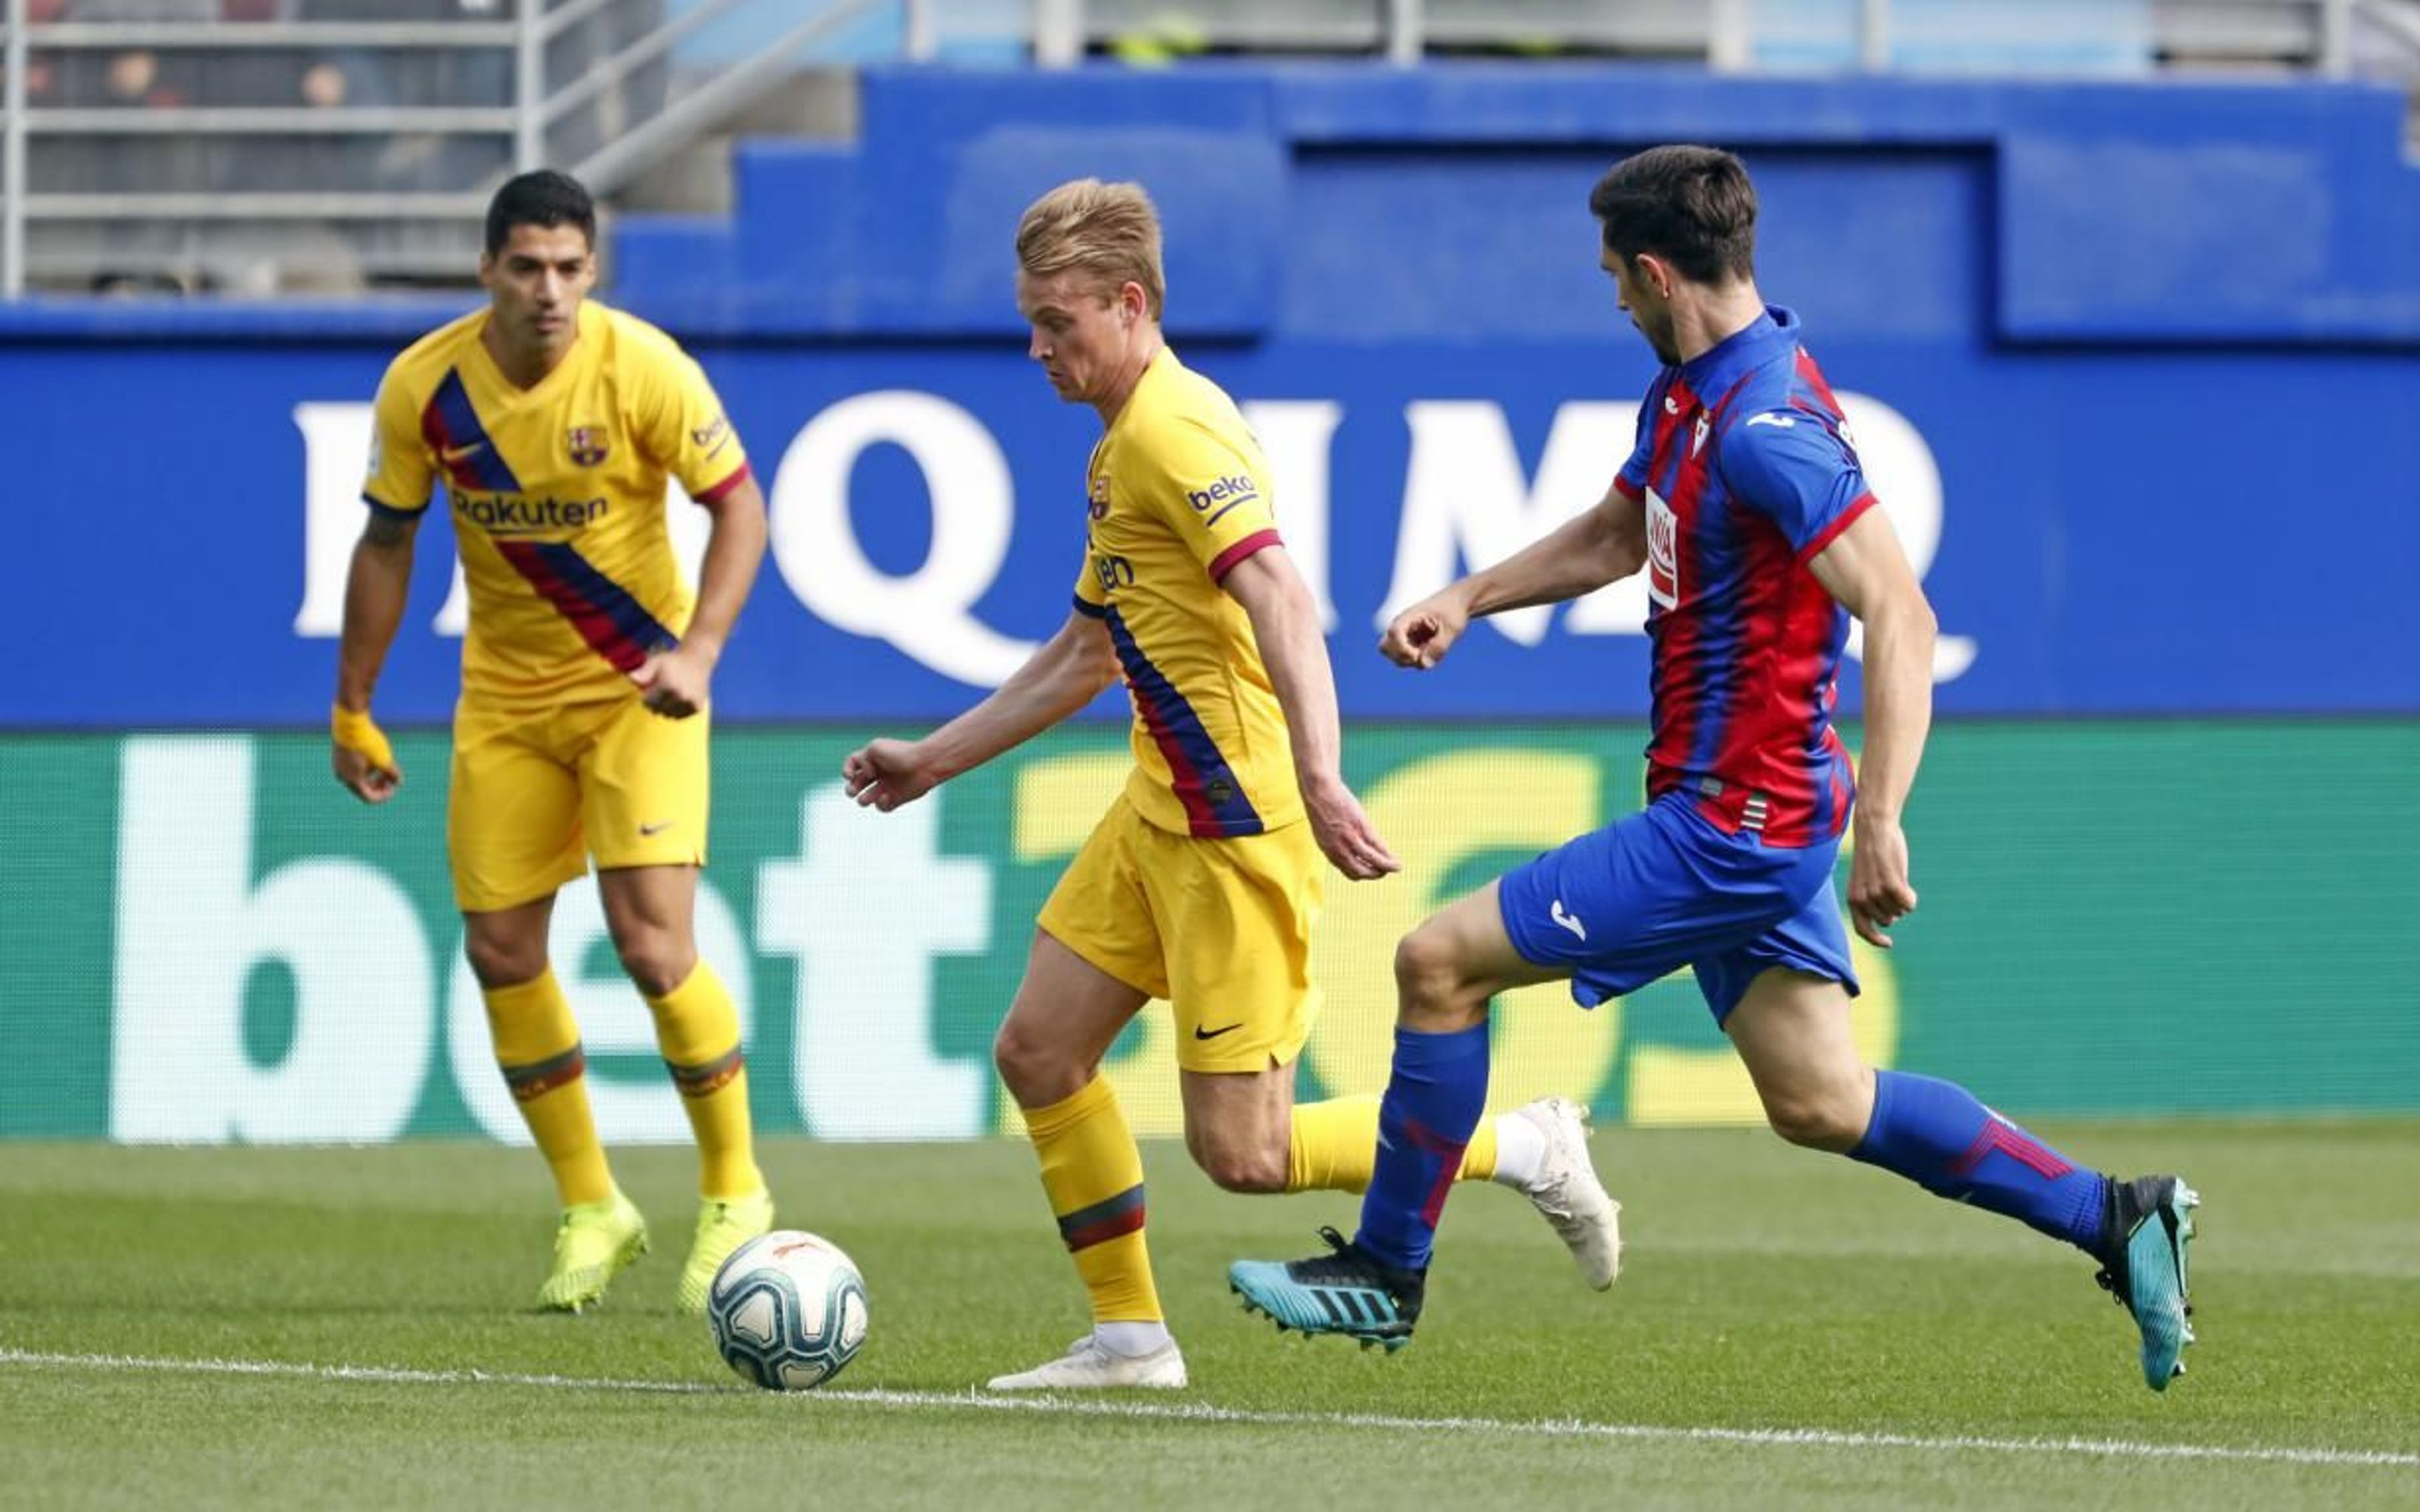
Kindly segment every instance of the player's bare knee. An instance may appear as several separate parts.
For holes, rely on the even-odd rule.
[[[1274,1151],[1254,1144],[1229,1140],[1197,1141],[1188,1138],[1188,1149],[1198,1165],[1221,1190],[1248,1194],[1280,1193],[1288,1189],[1287,1154],[1281,1149]]]
[[[1854,1100],[1827,1088],[1768,1095],[1763,1102],[1770,1127],[1784,1140],[1801,1147],[1838,1152],[1854,1148],[1865,1133],[1864,1120],[1855,1115]]]
[[[992,1058],[996,1071],[1011,1088],[1015,1088],[1021,1075],[1032,1068],[1035,1048],[1023,1034],[1012,1015],[996,1032],[992,1047]]]
[[[535,942],[473,931],[465,935],[464,951],[474,976],[483,988],[493,990],[533,980],[544,972],[548,964],[543,937]]]
[[[1448,933],[1430,922],[1413,930],[1399,941],[1394,960],[1401,1025],[1421,1032],[1456,1032],[1485,1018],[1487,995],[1475,990]]]
[[[993,1062],[1002,1081],[1020,1105],[1029,1108],[1046,1106],[1076,1092],[1084,1083],[1062,1046],[1047,1039],[1032,1034],[1013,1012],[997,1032],[993,1045]]]
[[[623,969],[639,991],[650,997],[662,997],[675,991],[695,968],[697,958],[694,949],[666,934],[649,936],[617,943],[617,951]]]
[[[1242,1154],[1232,1153],[1203,1167],[1218,1187],[1228,1192],[1245,1194],[1274,1194],[1287,1191],[1287,1174],[1283,1161],[1274,1162],[1256,1152]]]

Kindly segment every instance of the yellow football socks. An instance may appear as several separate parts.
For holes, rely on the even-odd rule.
[[[584,1080],[584,1054],[568,1004],[551,970],[526,982],[482,990],[497,1058],[520,1112],[556,1180],[563,1207],[603,1202],[614,1195],[614,1185],[597,1134]]]
[[[659,1049],[682,1099],[701,1154],[700,1194],[710,1201],[749,1197],[766,1189],[764,1180],[754,1161],[747,1080],[736,1010],[727,989],[710,966],[701,960],[688,977],[663,997],[646,997],[655,1019]]]
[[[1357,1193],[1366,1190],[1373,1172],[1382,1099],[1372,1093],[1294,1106],[1290,1140],[1288,1191],[1336,1190]],[[1490,1180],[1495,1173],[1498,1145],[1495,1119],[1483,1117],[1472,1134],[1456,1175],[1457,1181]]]
[[[1043,1184],[1063,1235],[1090,1295],[1095,1322],[1156,1321],[1163,1318],[1145,1245],[1145,1191],[1140,1152],[1109,1080],[1099,1076],[1063,1101],[1024,1113],[1027,1129],[1040,1161]]]

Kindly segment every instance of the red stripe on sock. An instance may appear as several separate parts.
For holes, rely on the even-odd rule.
[[[1129,1211],[1119,1212],[1084,1227],[1065,1232],[1063,1236],[1070,1252],[1078,1251],[1141,1229],[1145,1225],[1145,1210],[1139,1203]]]
[[[1970,1148],[1949,1167],[1951,1173],[1962,1177],[1971,1174],[1988,1155],[1996,1150],[2006,1154],[2045,1179],[2055,1180],[2071,1173],[2073,1167],[2020,1130],[1991,1117]]]
[[[1405,1134],[1417,1148],[1439,1158],[1441,1164],[1420,1210],[1421,1221],[1433,1230],[1439,1225],[1444,1203],[1458,1176],[1467,1143],[1450,1143],[1415,1119],[1406,1119],[1404,1125]]]

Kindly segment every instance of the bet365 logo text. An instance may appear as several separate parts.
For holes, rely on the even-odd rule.
[[[324,739],[293,734],[132,735],[118,743],[106,1058],[106,1132],[122,1142],[379,1142],[419,1134],[529,1137],[495,1059],[444,875],[442,734],[406,735],[399,754],[416,783],[373,817],[326,783]],[[719,737],[718,808],[752,817],[718,830],[716,863],[698,879],[697,943],[732,992],[764,1129],[829,1138],[950,1140],[1018,1128],[990,1064],[991,1037],[1020,977],[1034,910],[1122,785],[1132,761],[1117,731],[1051,735],[891,815],[858,809],[830,779],[845,736],[737,729]],[[1466,729],[1390,743],[1360,792],[1381,833],[1419,836],[1386,886],[1332,889],[1312,946],[1325,1007],[1304,1057],[1306,1084],[1338,1094],[1383,1088],[1393,1039],[1395,943],[1430,910],[1466,887],[1471,866],[1546,848],[1637,803],[1635,776],[1610,779],[1599,733],[1476,738]],[[1520,990],[1499,1000],[1490,1101],[1499,1110],[1548,1093],[1583,1097],[1611,1119],[1693,1124],[1758,1121],[1756,1094],[1729,1047],[1687,1037],[1704,1011],[1683,977],[1647,989],[1644,1002],[1576,1012],[1559,983]],[[551,955],[587,1050],[589,1097],[609,1143],[685,1143],[690,1125],[660,1061],[650,1014],[616,964],[593,883],[565,888],[552,917]],[[1182,1134],[1173,1015],[1154,1006],[1104,1060],[1139,1134]],[[1855,942],[1857,1044],[1871,1062],[1890,1065],[1898,1036],[1897,961]]]

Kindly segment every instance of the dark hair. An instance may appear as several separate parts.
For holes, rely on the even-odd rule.
[[[491,256],[501,254],[514,227],[524,224],[551,228],[568,224],[578,227],[593,250],[595,242],[596,216],[594,201],[586,189],[570,176],[552,170],[535,170],[512,177],[496,192],[486,213],[485,250]]]
[[[1752,276],[1757,198],[1743,163],[1730,152],[1699,146],[1664,146],[1644,150],[1615,164],[1593,188],[1588,204],[1601,222],[1604,245],[1627,263],[1644,252],[1667,259],[1685,277],[1699,284],[1725,284]]]

